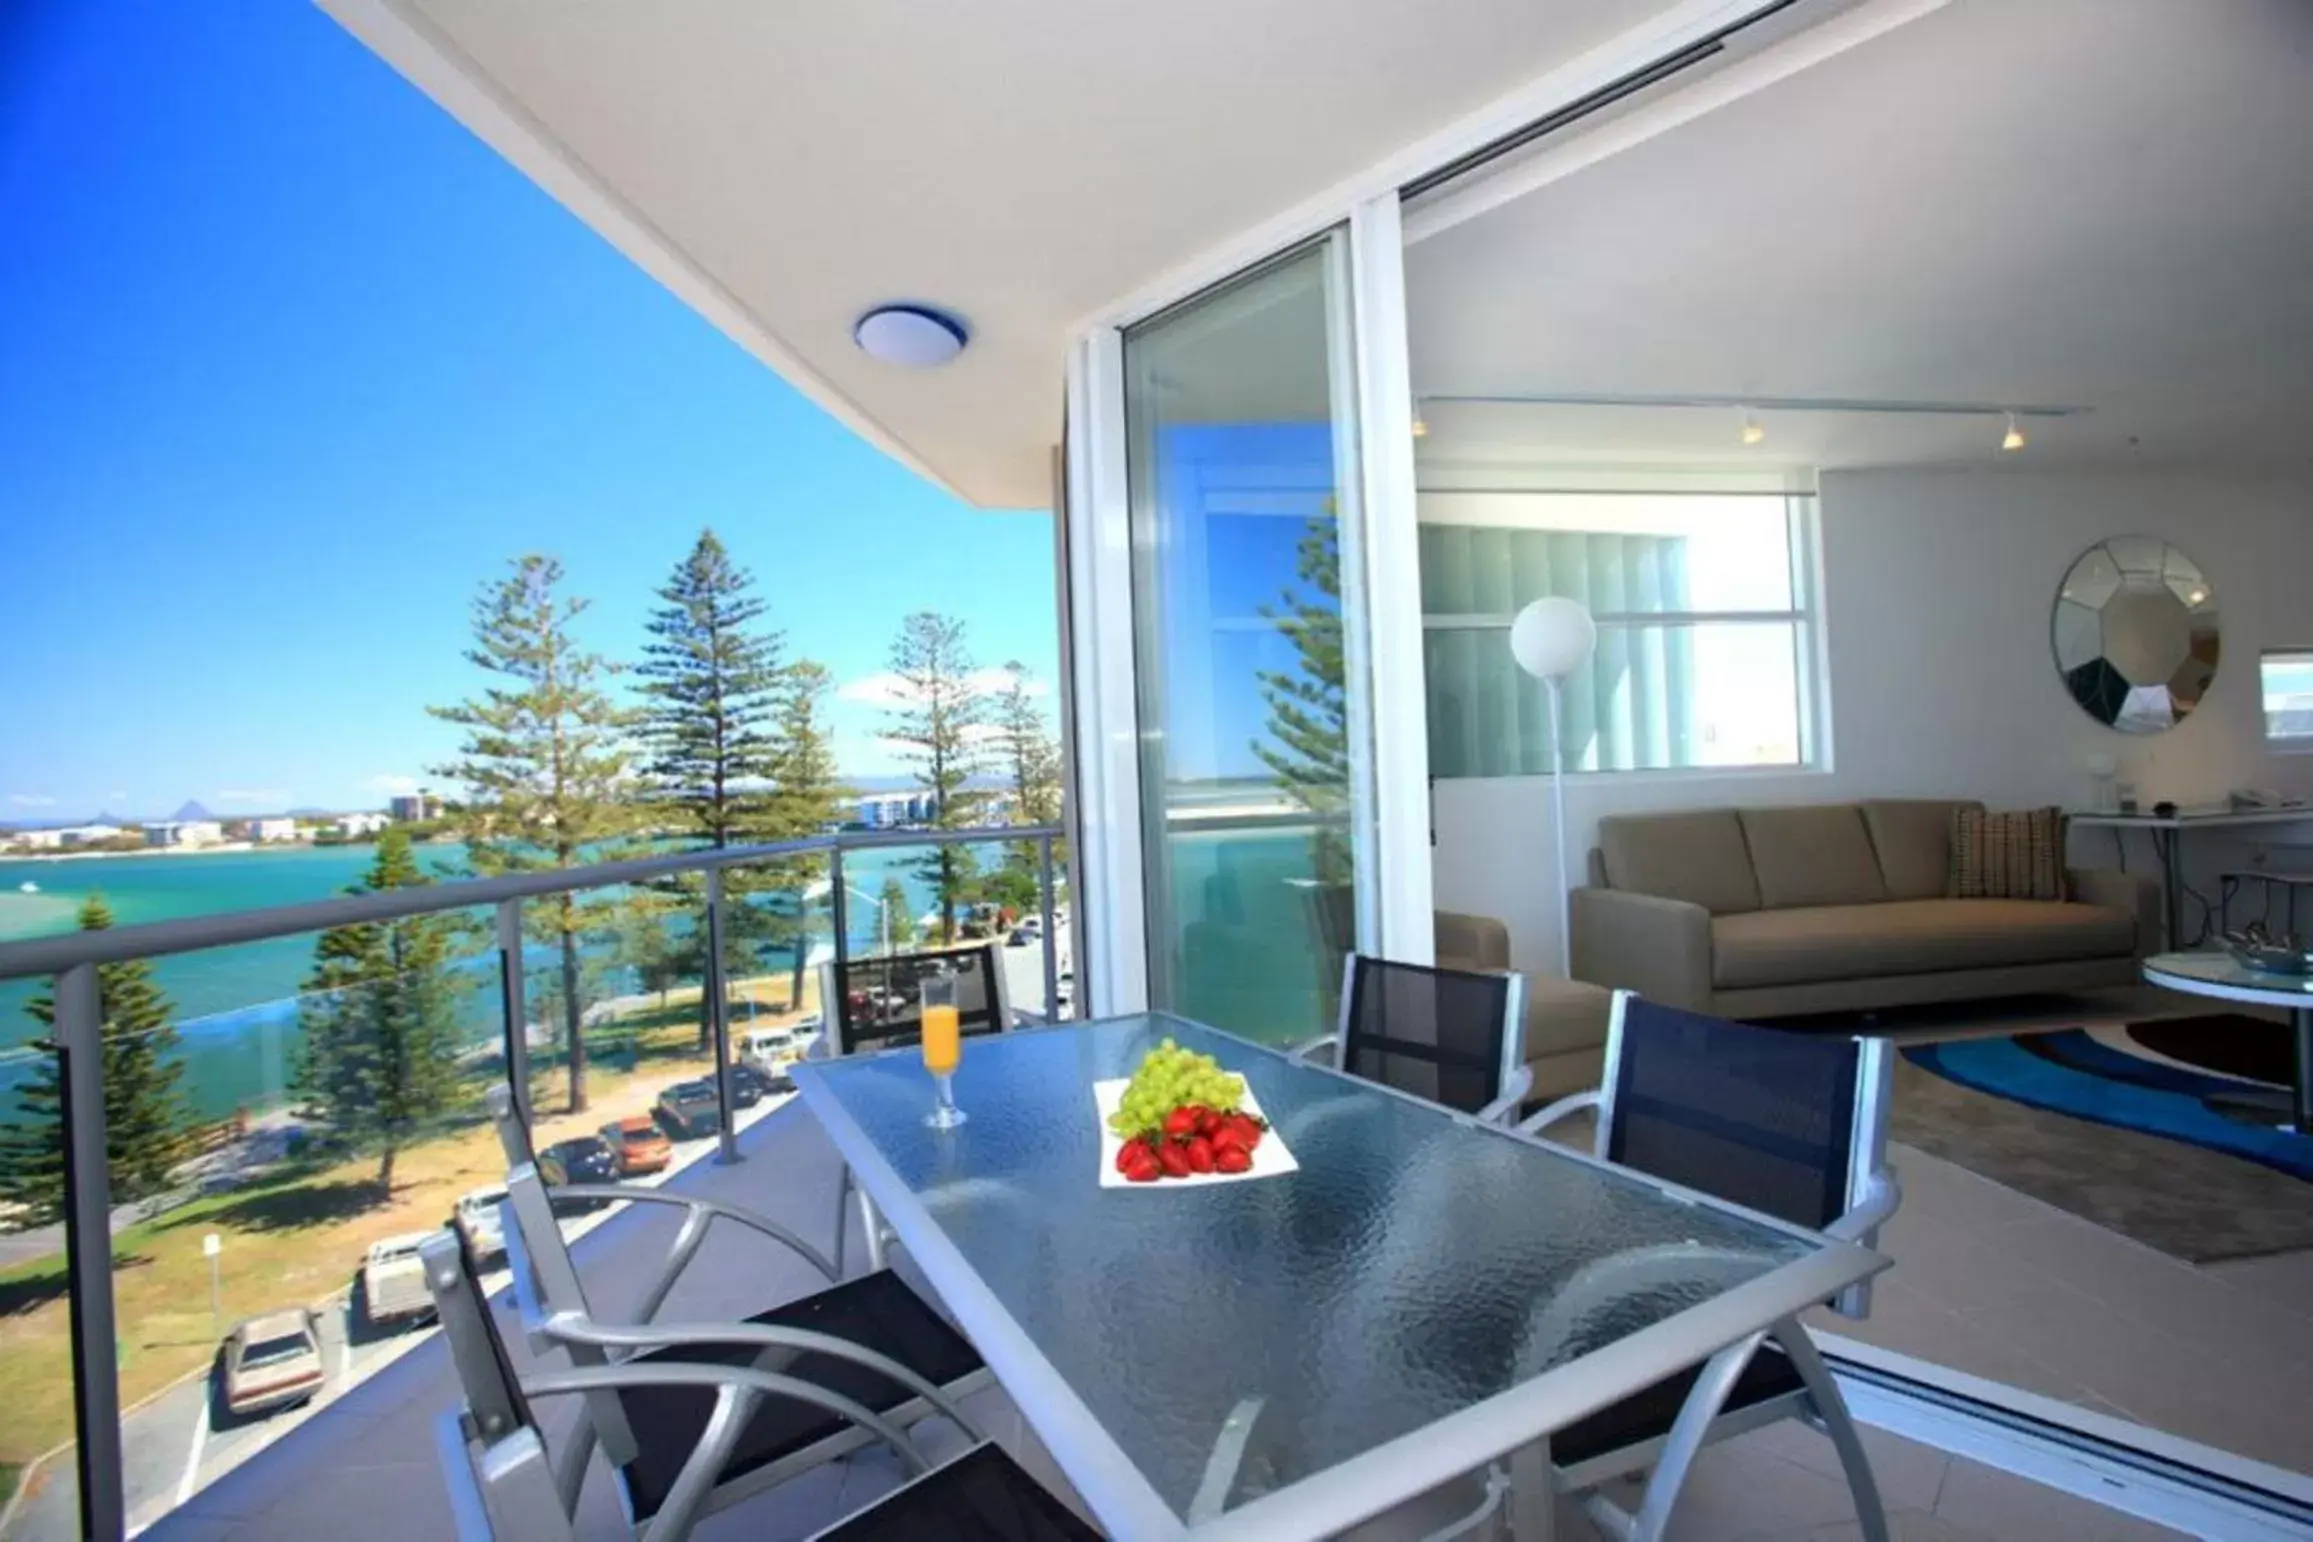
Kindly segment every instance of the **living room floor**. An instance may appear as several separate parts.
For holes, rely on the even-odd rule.
[[[1825,1315],[1823,1330],[2302,1474],[2313,1474],[2313,1425],[2304,1417],[2313,1376],[2313,1246],[2193,1262],[1968,1169],[1966,1142],[1945,1141],[1936,1155],[1898,1141],[1889,1150],[1904,1189],[1903,1203],[1880,1241],[1897,1266],[1877,1286],[1871,1318],[1861,1324]],[[1888,1025],[1899,1045],[2072,1026],[2100,1027],[2207,1011],[2207,1003],[2143,988],[2099,993],[2070,1002],[1953,1010],[1940,1022],[1898,1017]],[[2272,1234],[2294,1241],[2313,1206],[2313,1190],[2299,1180],[2176,1143],[2054,1115],[2034,1114],[2069,1127],[2074,1158],[2093,1161],[2102,1140],[2120,1171],[2123,1152],[2141,1168],[2147,1147],[2190,1183],[2200,1172],[2229,1176],[2233,1203],[2246,1193],[2278,1215]],[[1906,1081],[1904,1065],[1898,1075],[1896,1125],[1902,1129]],[[2098,1178],[2073,1191],[2094,1199]]]

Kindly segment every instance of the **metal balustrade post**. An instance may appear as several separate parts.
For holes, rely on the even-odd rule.
[[[830,853],[830,887],[831,923],[833,930],[833,954],[836,978],[840,983],[848,960],[847,892],[845,881],[842,846],[835,846]],[[832,1004],[824,1001],[820,1005],[823,1020],[831,1021]]]
[[[497,945],[500,963],[505,1065],[508,1081],[525,1126],[534,1124],[527,1051],[527,1012],[525,996],[524,953],[521,900],[510,899],[499,902],[496,914]]]
[[[724,868],[708,868],[705,880],[705,955],[702,989],[706,996],[716,1065],[715,1082],[718,1111],[718,1146],[715,1159],[718,1165],[732,1165],[741,1160],[735,1140],[733,1087],[727,997],[723,952],[724,928]]]
[[[65,1147],[65,1211],[70,1333],[75,1392],[76,1455],[82,1537],[100,1542],[117,1542],[126,1534],[110,1220],[111,1205],[103,1074],[103,1023],[97,965],[80,963],[56,977],[52,1039],[58,1051],[61,1075],[60,1113]]]
[[[1042,929],[1045,1019],[1048,1024],[1061,1021],[1058,999],[1058,958],[1055,925],[1055,874],[1052,837],[1048,834],[1039,838],[1040,925]]]

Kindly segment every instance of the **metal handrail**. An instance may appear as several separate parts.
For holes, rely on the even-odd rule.
[[[716,848],[489,878],[455,880],[296,904],[76,932],[0,944],[0,980],[58,974],[77,965],[113,963],[224,946],[589,889],[641,882],[685,872],[718,870],[799,855],[869,848],[981,844],[993,841],[1037,842],[1062,835],[1058,825],[977,827],[966,830],[907,830],[829,835],[754,846]]]
[[[715,848],[490,878],[457,880],[276,907],[148,923],[0,944],[0,979],[55,976],[52,1033],[60,1080],[60,1124],[65,1147],[65,1249],[70,1303],[77,1473],[82,1536],[115,1542],[127,1532],[112,1268],[101,996],[96,969],[102,965],[484,906],[494,907],[507,1085],[526,1118],[529,1077],[522,902],[529,898],[636,883],[686,872],[704,873],[701,1001],[706,1005],[715,1060],[720,1162],[737,1162],[731,1048],[721,941],[727,869],[822,852],[830,861],[834,945],[839,962],[847,950],[841,865],[845,851],[1006,842],[1037,846],[1048,1017],[1058,1010],[1054,843],[1065,835],[1058,825],[842,833],[763,845]]]

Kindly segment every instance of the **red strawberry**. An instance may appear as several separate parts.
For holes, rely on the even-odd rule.
[[[1135,1137],[1121,1143],[1115,1162],[1118,1172],[1124,1172],[1141,1160],[1153,1160],[1154,1153],[1147,1139],[1143,1137]]]
[[[1179,1141],[1167,1140],[1158,1147],[1157,1155],[1165,1174],[1172,1177],[1187,1177],[1194,1171],[1189,1162],[1186,1144]]]
[[[1185,1143],[1185,1155],[1191,1170],[1197,1173],[1210,1173],[1214,1168],[1216,1155],[1212,1143],[1200,1134]]]
[[[1154,1156],[1146,1156],[1123,1170],[1123,1174],[1130,1183],[1145,1183],[1157,1181],[1163,1174],[1162,1167]]]
[[[1209,1136],[1218,1125],[1222,1117],[1219,1112],[1209,1106],[1198,1106],[1197,1111],[1197,1134]]]
[[[1213,1155],[1214,1171],[1226,1174],[1246,1173],[1252,1165],[1252,1155],[1242,1147],[1232,1144],[1218,1148]]]
[[[1167,1137],[1184,1138],[1196,1132],[1196,1110],[1191,1106],[1183,1105],[1172,1110],[1165,1118],[1162,1131]]]

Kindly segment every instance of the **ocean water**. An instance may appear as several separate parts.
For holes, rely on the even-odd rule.
[[[365,844],[200,854],[0,860],[0,941],[69,932],[87,895],[101,893],[119,926],[321,900],[347,891],[374,861],[374,849]],[[299,1036],[297,996],[312,968],[315,933],[155,959],[154,978],[173,1006],[186,1071],[183,1086],[197,1116],[212,1117],[277,1102],[295,1060]],[[13,1120],[16,1086],[39,1051],[25,1046],[42,1031],[25,1007],[48,981],[0,981],[0,1124]],[[914,915],[930,909],[929,888],[907,865],[919,854],[899,849],[846,853],[847,885],[874,895],[889,875],[898,875]],[[497,1032],[494,959],[485,954],[463,964],[462,1016],[478,1039]],[[866,952],[875,946],[876,911],[854,895],[848,917],[851,946]],[[419,847],[419,860],[439,877],[454,878],[464,869],[462,847],[441,844]],[[548,966],[549,954],[538,949],[529,961],[533,971]],[[636,987],[613,980],[612,990]]]

